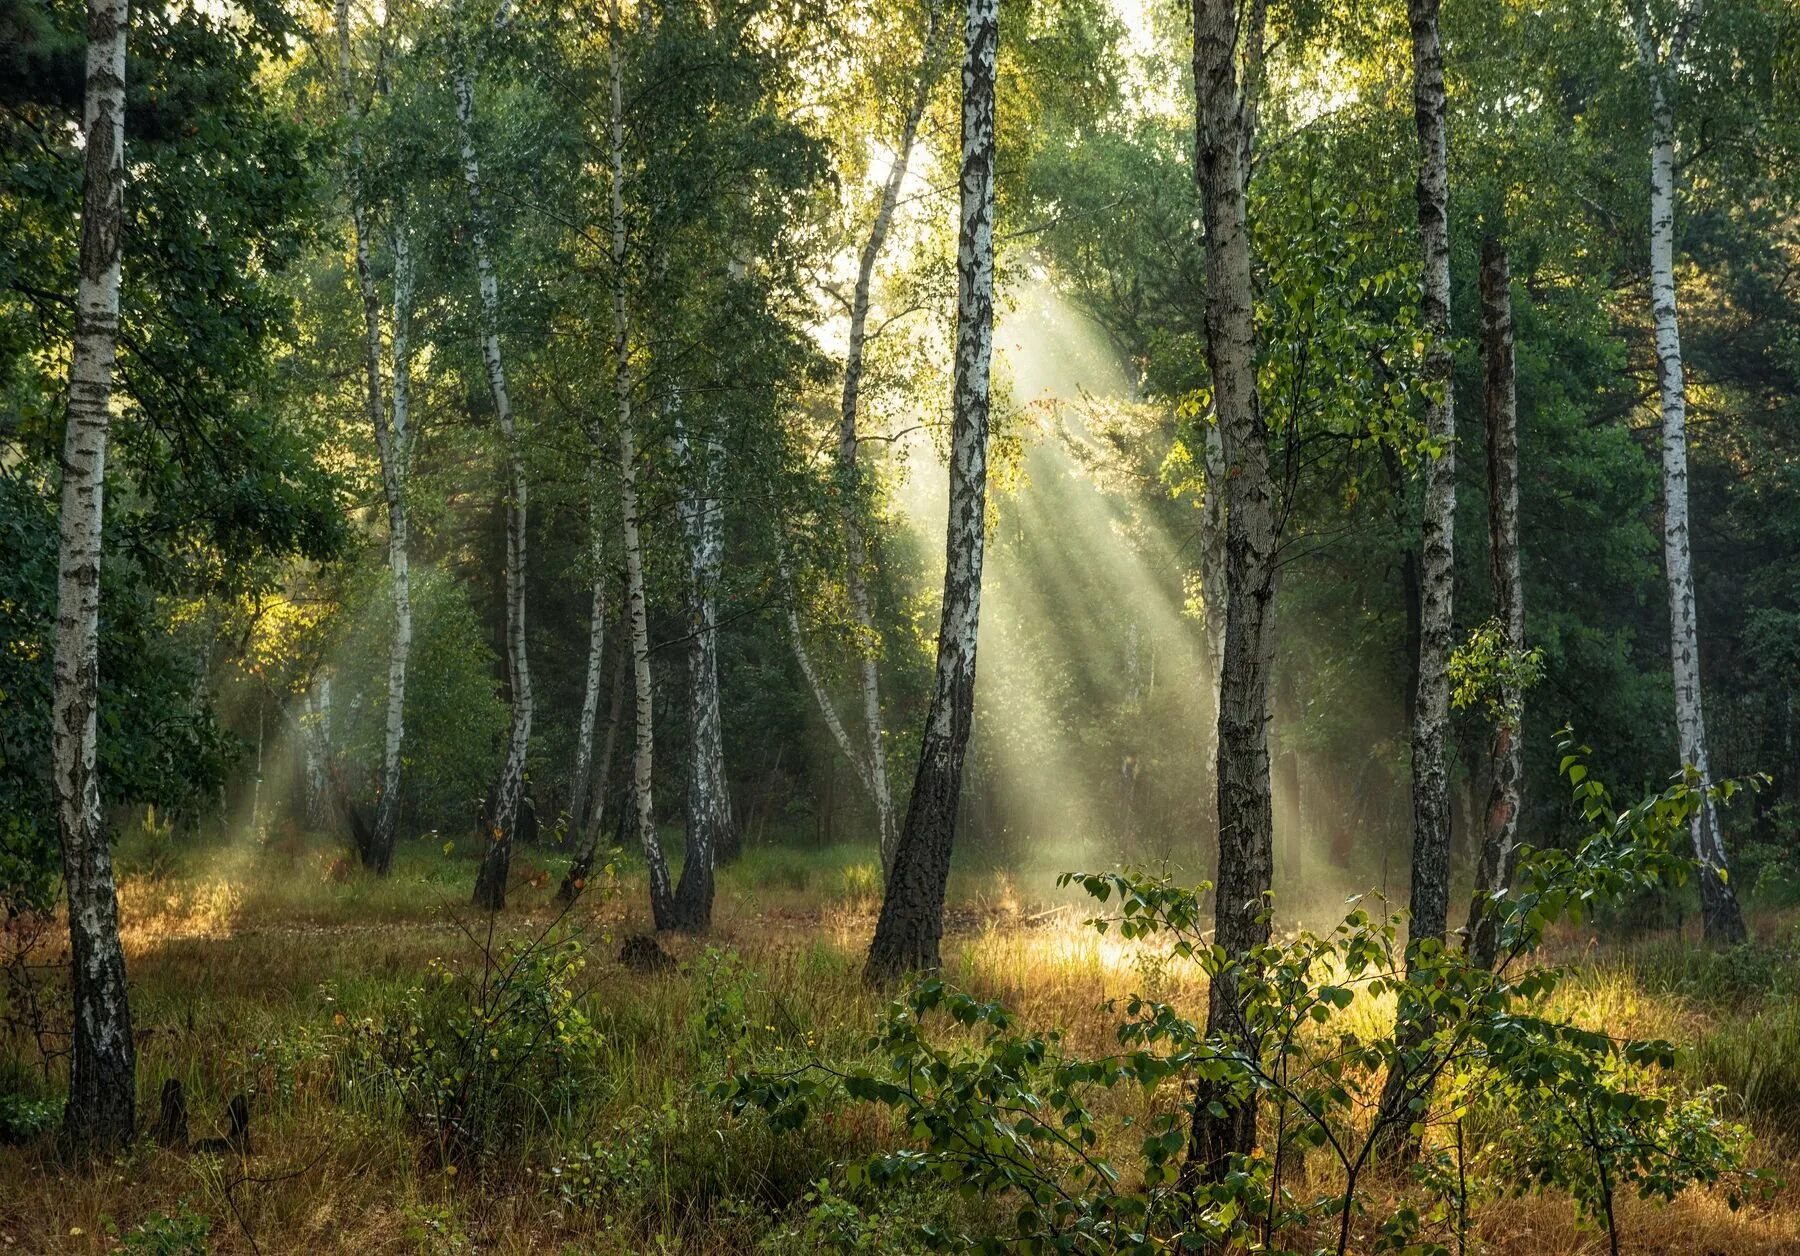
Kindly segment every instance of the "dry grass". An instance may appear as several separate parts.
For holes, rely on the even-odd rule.
[[[773,1139],[758,1125],[726,1118],[700,1088],[737,1062],[720,1056],[698,1027],[723,984],[742,999],[766,1058],[856,1057],[883,1001],[860,986],[858,961],[873,921],[873,871],[865,851],[759,852],[724,874],[713,938],[669,943],[682,967],[670,975],[633,974],[611,961],[617,937],[647,925],[636,881],[585,901],[573,917],[601,961],[587,969],[586,1007],[605,1037],[605,1090],[581,1111],[580,1124],[470,1175],[435,1167],[401,1114],[345,1091],[332,1049],[363,1018],[380,1018],[437,958],[468,963],[467,858],[413,849],[386,883],[332,874],[335,851],[293,840],[273,847],[214,852],[214,858],[124,882],[122,904],[140,1047],[141,1111],[150,1112],[163,1077],[181,1077],[192,1099],[194,1135],[209,1135],[229,1093],[253,1092],[255,1154],[244,1162],[142,1148],[122,1160],[82,1169],[59,1162],[52,1141],[0,1149],[0,1251],[83,1254],[118,1251],[116,1235],[183,1204],[211,1219],[214,1252],[499,1253],[802,1251],[786,1233],[801,1195],[836,1164],[896,1143],[884,1116],[863,1110],[815,1121],[801,1134]],[[1061,1025],[1077,1047],[1104,1047],[1112,1028],[1101,1001],[1137,990],[1198,1008],[1204,986],[1135,946],[1095,935],[1052,889],[969,872],[954,883],[949,972],[958,984],[1007,1003],[1025,1024]],[[1734,1025],[1798,1021],[1791,996],[1726,1009],[1645,980],[1644,957],[1590,948],[1572,938],[1563,947],[1579,972],[1556,996],[1566,1011],[1593,1026],[1693,1043],[1696,1080],[1753,1067],[1761,1078],[1788,1062],[1734,1055]],[[1800,1197],[1785,1187],[1773,1199],[1734,1213],[1719,1199],[1694,1191],[1667,1208],[1631,1202],[1623,1209],[1624,1251],[1678,1254],[1800,1253]],[[604,1211],[562,1213],[543,1184],[561,1145],[625,1143],[644,1130],[657,1130],[635,1195]],[[1532,1196],[1491,1201],[1477,1217],[1478,1250],[1533,1256],[1604,1252],[1604,1237],[1578,1228],[1565,1198]],[[502,935],[543,928],[553,917],[553,878],[521,888],[499,926]],[[1766,1105],[1750,1110],[1763,1160],[1783,1172],[1795,1142]],[[946,1199],[904,1202],[902,1220],[981,1207]],[[13,1074],[31,1075],[28,1045],[13,1041]],[[1396,1188],[1378,1187],[1369,1208],[1377,1219]],[[1160,1100],[1119,1096],[1122,1113]],[[734,953],[738,967],[719,967],[718,951]]]

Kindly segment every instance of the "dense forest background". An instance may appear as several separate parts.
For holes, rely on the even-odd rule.
[[[132,933],[146,890],[181,878],[296,877],[348,912],[424,885],[451,905],[560,926],[592,885],[651,972],[690,936],[725,937],[827,861],[874,928],[868,982],[945,968],[939,942],[996,918],[1033,924],[1088,894],[1151,914],[1205,972],[1209,1043],[1303,927],[1331,930],[1351,893],[1409,905],[1407,926],[1331,935],[1331,964],[1389,947],[1383,1046],[1368,1056],[1372,1145],[1434,1093],[1419,1064],[1452,1024],[1431,983],[1484,1008],[1508,962],[1558,944],[1543,908],[1506,916],[1513,881],[1621,944],[1662,931],[1757,955],[1800,894],[1800,16],[1790,0],[1421,0],[1370,7],[1317,0],[682,0],[232,3],[0,0],[0,886],[9,943],[5,1097],[68,1088],[69,1135],[132,1134],[140,1107],[125,971],[163,952]],[[1259,1148],[1256,1088],[1182,1076],[1192,1116],[1180,1189]],[[725,1067],[735,1107],[790,1119],[796,1095]],[[45,1022],[37,968],[72,973],[67,1030]],[[72,956],[31,959],[64,902]],[[1441,970],[1466,914],[1472,964]],[[437,1155],[470,1166],[461,1124]],[[1010,1029],[972,1003],[958,1023]]]

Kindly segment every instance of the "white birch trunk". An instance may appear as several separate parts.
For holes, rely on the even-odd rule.
[[[984,550],[988,428],[994,304],[995,93],[998,39],[998,0],[968,0],[965,7],[958,260],[958,308],[945,574],[934,689],[904,828],[898,842],[866,968],[869,980],[885,980],[907,971],[939,967],[943,906],[973,715]]]
[[[1417,685],[1412,734],[1413,776],[1413,853],[1409,939],[1443,938],[1447,927],[1450,826],[1448,771],[1449,689],[1447,670],[1453,631],[1455,471],[1448,217],[1448,143],[1442,49],[1438,29],[1438,0],[1410,0],[1415,113],[1420,151],[1416,195],[1423,267],[1422,324],[1431,341],[1422,375],[1426,391],[1426,431],[1440,451],[1427,462],[1421,544],[1421,607]]]
[[[717,654],[716,590],[723,563],[723,505],[717,491],[724,460],[724,447],[715,439],[707,439],[699,458],[680,418],[676,421],[676,448],[687,488],[679,508],[689,562],[689,719],[690,739],[686,804],[686,855],[673,906],[676,927],[695,933],[710,926],[715,861],[733,840],[729,791],[725,774]]]
[[[126,40],[129,13],[125,0],[89,0],[83,130],[85,151],[78,282],[61,489],[57,618],[54,649],[52,774],[70,930],[73,1016],[64,1134],[79,1148],[117,1147],[129,1141],[135,1129],[135,1052],[113,872],[103,823],[97,774],[98,634],[106,458],[119,323],[123,215]]]
[[[513,833],[524,786],[524,774],[534,710],[526,635],[527,487],[521,447],[512,410],[499,335],[499,301],[497,276],[490,250],[480,167],[474,139],[474,75],[466,53],[453,81],[464,180],[470,207],[470,235],[478,282],[482,357],[501,433],[508,474],[505,577],[507,657],[511,715],[506,754],[488,821],[488,845],[476,886],[475,905],[492,910],[504,907]],[[495,24],[504,21],[504,6]]]
[[[636,437],[633,419],[633,389],[630,363],[631,333],[626,291],[627,248],[623,190],[624,172],[622,31],[618,0],[609,0],[610,147],[615,379],[615,397],[619,427],[622,529],[627,581],[627,619],[630,632],[635,700],[635,740],[632,767],[632,791],[637,827],[647,865],[653,920],[658,931],[672,927],[673,892],[667,864],[655,826],[653,788],[654,718],[639,500]]]
[[[1194,0],[1194,73],[1196,92],[1196,178],[1202,198],[1206,265],[1205,346],[1223,458],[1226,602],[1220,682],[1216,781],[1219,857],[1215,905],[1215,940],[1230,956],[1241,956],[1270,936],[1265,904],[1272,878],[1272,803],[1268,744],[1270,629],[1275,585],[1275,528],[1267,430],[1260,408],[1255,369],[1257,342],[1247,193],[1256,116],[1253,98],[1259,74],[1266,9],[1259,0],[1244,8],[1235,0]],[[1218,1172],[1229,1156],[1250,1151],[1256,1130],[1256,1103],[1202,1086],[1194,1099],[1185,1183]],[[1209,991],[1208,1031],[1235,1034],[1235,981],[1222,974]]]
[[[1674,272],[1675,162],[1675,118],[1673,93],[1684,70],[1687,41],[1702,12],[1702,0],[1689,0],[1682,8],[1665,52],[1641,0],[1636,0],[1631,15],[1641,66],[1649,81],[1651,96],[1650,287],[1660,392],[1661,453],[1664,506],[1663,544],[1671,622],[1671,655],[1679,749],[1684,765],[1693,768],[1703,785],[1711,782],[1700,673],[1697,620],[1690,537],[1685,383]],[[1703,800],[1690,825],[1697,861],[1706,941],[1716,944],[1736,944],[1748,935],[1729,875],[1717,809],[1710,798]]]
[[[392,247],[395,271],[393,302],[393,374],[391,426],[386,432],[376,428],[389,522],[388,557],[392,586],[393,627],[390,642],[382,784],[373,836],[374,858],[371,865],[378,874],[386,874],[391,867],[401,798],[406,681],[413,632],[410,592],[409,527],[406,494],[410,468],[411,322],[414,288],[414,272],[406,224],[403,218],[393,228]]]
[[[589,561],[592,572],[589,629],[582,702],[578,719],[577,740],[568,813],[569,832],[578,834],[584,831],[593,760],[595,728],[599,708],[605,635],[605,621],[608,613],[606,582],[604,574],[599,494],[591,474],[589,488]]]

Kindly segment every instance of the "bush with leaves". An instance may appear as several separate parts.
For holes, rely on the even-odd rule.
[[[1434,1096],[1480,1093],[1515,1127],[1554,1109],[1576,1122],[1533,1143],[1501,1141],[1470,1158],[1454,1101],[1441,1118],[1458,1136],[1421,1163],[1415,1177],[1432,1198],[1425,1208],[1396,1208],[1362,1241],[1370,1250],[1433,1252],[1467,1230],[1471,1174],[1532,1172],[1518,1183],[1570,1190],[1585,1214],[1612,1226],[1611,1194],[1627,1186],[1666,1199],[1692,1183],[1723,1184],[1735,1200],[1755,1179],[1742,1171],[1743,1134],[1721,1122],[1714,1096],[1672,1097],[1660,1076],[1675,1054],[1667,1043],[1615,1039],[1551,1017],[1543,1008],[1563,972],[1526,962],[1553,921],[1578,920],[1626,895],[1681,880],[1688,866],[1673,851],[1703,793],[1689,778],[1618,813],[1573,747],[1563,766],[1591,835],[1574,851],[1524,851],[1519,891],[1496,900],[1502,958],[1490,971],[1440,943],[1425,942],[1407,964],[1401,916],[1375,916],[1358,904],[1329,934],[1303,932],[1231,957],[1210,940],[1201,892],[1161,877],[1115,872],[1065,876],[1115,913],[1089,923],[1233,982],[1235,1001],[1223,1031],[1209,1036],[1181,1007],[1139,995],[1123,1003],[1115,1053],[1094,1057],[1069,1050],[1058,1032],[1020,1029],[1005,1009],[926,977],[890,1007],[870,1045],[882,1068],[839,1067],[823,1060],[778,1073],[745,1073],[719,1088],[736,1110],[761,1109],[780,1128],[796,1128],[818,1107],[862,1100],[891,1110],[914,1144],[852,1168],[852,1185],[938,1177],[966,1193],[1017,1201],[1009,1231],[974,1235],[927,1229],[922,1237],[938,1249],[1155,1253],[1235,1243],[1277,1253],[1330,1236],[1322,1251],[1351,1251],[1363,1210],[1359,1190],[1376,1148],[1399,1120],[1430,1133]],[[1258,1102],[1264,1110],[1262,1145],[1219,1166],[1189,1160],[1189,1128],[1200,1105]],[[1403,1079],[1405,1102],[1388,1117],[1376,1102],[1381,1078],[1393,1070]],[[1392,1016],[1364,1014],[1367,1001],[1392,997],[1402,1006],[1401,1023],[1428,1027],[1397,1039]],[[1147,1091],[1146,1117],[1117,1116],[1123,1085]],[[1327,1155],[1337,1171],[1325,1176],[1288,1173],[1296,1160]],[[1329,1182],[1310,1198],[1295,1195],[1288,1181]],[[935,1023],[947,1020],[960,1032],[941,1039]]]
[[[346,1069],[353,1083],[395,1102],[419,1126],[439,1163],[477,1165],[524,1145],[534,1131],[566,1120],[604,1084],[602,1036],[582,1008],[583,993],[575,984],[587,963],[585,946],[554,923],[537,935],[496,946],[492,933],[478,940],[480,959],[470,972],[433,960],[427,985],[412,989],[384,1022],[365,1021],[348,1039]]]

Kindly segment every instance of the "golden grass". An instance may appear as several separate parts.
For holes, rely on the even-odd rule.
[[[162,1078],[180,1077],[190,1093],[194,1136],[210,1135],[229,1093],[252,1090],[254,1155],[244,1163],[142,1148],[122,1160],[79,1169],[60,1162],[51,1143],[0,1149],[0,1251],[79,1254],[117,1251],[115,1235],[183,1203],[212,1219],[214,1252],[494,1253],[739,1252],[780,1250],[767,1225],[834,1164],[896,1143],[885,1117],[863,1109],[818,1120],[803,1134],[777,1141],[695,1099],[698,1084],[724,1067],[700,1038],[713,947],[736,954],[755,979],[738,978],[769,1058],[856,1054],[885,1001],[859,983],[860,956],[874,921],[873,869],[865,852],[761,853],[723,874],[713,938],[666,942],[683,966],[675,975],[631,974],[611,960],[619,936],[648,926],[640,884],[628,877],[615,897],[591,896],[572,916],[594,944],[586,1006],[606,1037],[607,1090],[567,1142],[617,1140],[665,1119],[683,1132],[658,1147],[642,1197],[612,1213],[561,1215],[543,1188],[546,1148],[523,1153],[474,1179],[431,1166],[403,1118],[377,1104],[346,1101],[328,1046],[363,1017],[378,1017],[438,959],[468,963],[467,860],[413,850],[390,881],[335,877],[325,847],[292,845],[236,851],[184,873],[126,879],[120,894],[140,1044],[140,1111],[151,1114]],[[1022,1025],[1059,1025],[1078,1049],[1106,1049],[1113,1024],[1101,1002],[1137,990],[1198,1010],[1205,985],[1142,948],[1082,927],[1085,911],[1043,886],[965,874],[954,883],[947,971],[958,984],[1009,1005]],[[1771,1200],[1731,1213],[1719,1198],[1693,1191],[1668,1208],[1628,1201],[1621,1207],[1624,1251],[1703,1254],[1800,1253],[1800,1196],[1786,1187]],[[1646,992],[1627,957],[1568,941],[1577,976],[1556,995],[1559,1009],[1594,1027],[1691,1043],[1720,1031],[1728,1016],[1682,997]],[[1567,1199],[1530,1196],[1489,1202],[1476,1218],[1477,1250],[1525,1256],[1604,1252],[1603,1236],[1577,1227]],[[501,937],[542,928],[553,919],[554,877],[520,890],[497,928]],[[1765,1130],[1763,1161],[1793,1177],[1789,1139]],[[1137,1115],[1170,1098],[1109,1095],[1108,1106]],[[1377,1220],[1399,1187],[1376,1186],[1367,1206]],[[1372,1004],[1356,1014],[1380,1023],[1392,1010]],[[2,1046],[29,1065],[23,1043]],[[1317,1159],[1306,1171],[1330,1177]]]

